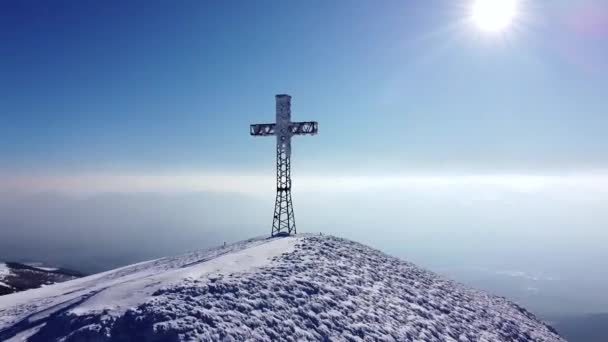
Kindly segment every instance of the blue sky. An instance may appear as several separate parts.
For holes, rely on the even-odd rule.
[[[527,274],[526,279],[561,279],[541,284],[524,284],[522,298],[529,298],[526,288],[541,289],[537,310],[608,310],[607,278],[604,274],[608,240],[608,156],[606,88],[608,77],[608,2],[601,0],[519,0],[520,10],[510,28],[497,35],[479,31],[469,20],[473,0],[349,1],[0,1],[0,240],[0,260],[33,259],[96,270],[269,233],[274,199],[274,139],[249,137],[249,124],[274,121],[274,94],[292,94],[293,121],[318,120],[319,135],[294,138],[292,157],[295,211],[300,232],[325,232],[354,239],[436,270],[488,270],[496,276]]]
[[[273,160],[272,138],[265,142],[248,137],[248,123],[273,121],[274,93],[292,93],[294,120],[319,120],[321,135],[295,141],[295,162],[307,172],[326,167],[339,174],[356,170],[373,175],[382,171],[395,173],[413,169],[438,170],[537,171],[604,167],[608,143],[603,137],[608,107],[603,95],[608,73],[607,23],[601,19],[589,30],[579,24],[591,12],[605,13],[607,5],[600,1],[521,1],[521,15],[511,29],[497,36],[481,33],[467,21],[470,1],[451,1],[343,2],[227,2],[111,1],[3,2],[0,15],[2,120],[0,153],[4,170],[53,170],[60,173],[84,170],[260,169]]]

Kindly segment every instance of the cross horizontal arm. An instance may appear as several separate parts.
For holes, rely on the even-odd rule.
[[[309,122],[293,122],[289,124],[289,130],[292,135],[314,135],[318,133],[318,123],[313,121]],[[275,135],[276,125],[277,124],[271,123],[267,124],[254,124],[250,125],[250,135],[255,136],[270,136]]]
[[[314,135],[318,133],[318,122],[312,121],[310,122],[294,122],[290,123],[289,128],[292,135]]]
[[[264,136],[275,135],[275,125],[276,124],[273,123],[269,124],[254,124],[250,125],[250,135],[255,136]]]

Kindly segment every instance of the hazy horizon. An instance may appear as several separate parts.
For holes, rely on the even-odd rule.
[[[608,301],[602,292],[608,285],[608,277],[601,271],[608,257],[605,247],[608,236],[603,228],[608,222],[608,213],[602,212],[608,196],[608,177],[600,175],[524,176],[405,176],[389,178],[352,177],[348,178],[310,177],[294,174],[294,202],[298,232],[332,234],[361,242],[461,281],[521,300],[550,313],[602,312],[608,310]],[[189,177],[135,177],[142,182],[134,185],[131,177],[116,177],[106,182],[92,182],[98,186],[93,192],[75,191],[81,183],[73,180],[71,188],[60,182],[50,182],[44,191],[0,193],[0,226],[5,232],[0,243],[0,258],[54,262],[89,272],[101,271],[135,262],[219,245],[270,233],[274,180],[272,176],[246,177],[207,177],[190,175]],[[234,180],[230,186],[223,187],[220,180]],[[219,192],[217,187],[231,189]],[[146,185],[151,191],[141,191]],[[561,300],[554,305],[556,295]]]

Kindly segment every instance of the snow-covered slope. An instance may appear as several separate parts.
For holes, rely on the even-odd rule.
[[[460,341],[563,341],[554,331],[522,308],[502,298],[471,289],[355,242],[328,236],[308,236],[268,239],[254,239],[220,248],[146,262],[51,286],[0,297],[0,339],[39,341],[134,341],[299,340]]]

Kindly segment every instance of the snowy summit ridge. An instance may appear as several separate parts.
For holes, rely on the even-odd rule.
[[[502,298],[469,288],[355,242],[330,236],[300,235],[282,238],[249,240],[229,246],[146,262],[59,284],[0,297],[0,340],[55,341],[117,341],[316,340],[359,341],[367,340],[402,341],[563,341],[553,330],[522,308]]]

